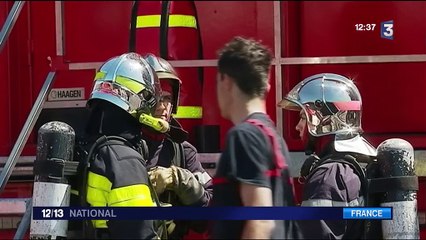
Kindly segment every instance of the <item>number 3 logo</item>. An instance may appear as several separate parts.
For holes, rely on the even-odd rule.
[[[381,37],[387,39],[393,40],[393,20],[389,20],[391,21],[386,21],[381,23]]]

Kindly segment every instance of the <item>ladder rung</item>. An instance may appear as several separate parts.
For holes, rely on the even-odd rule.
[[[26,206],[28,199],[26,198],[4,198],[0,199],[0,216],[3,215],[22,215],[24,214],[26,210]]]

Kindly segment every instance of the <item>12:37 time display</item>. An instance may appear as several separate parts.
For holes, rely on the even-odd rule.
[[[356,31],[374,31],[376,24],[355,24],[355,27]]]

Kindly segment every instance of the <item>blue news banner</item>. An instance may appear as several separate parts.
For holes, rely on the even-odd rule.
[[[388,220],[392,219],[392,207],[368,208],[336,207],[83,207],[33,207],[33,220],[65,220],[102,219],[109,220],[113,219],[120,220],[165,220],[169,219],[180,220],[331,220],[354,219],[365,219]]]

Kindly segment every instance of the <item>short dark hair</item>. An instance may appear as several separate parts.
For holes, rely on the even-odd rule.
[[[234,38],[223,47],[218,53],[219,57],[218,66],[219,72],[227,75],[234,79],[240,90],[251,97],[265,97],[268,87],[268,81],[272,58],[270,50],[259,42],[253,39],[247,39],[239,36]]]

